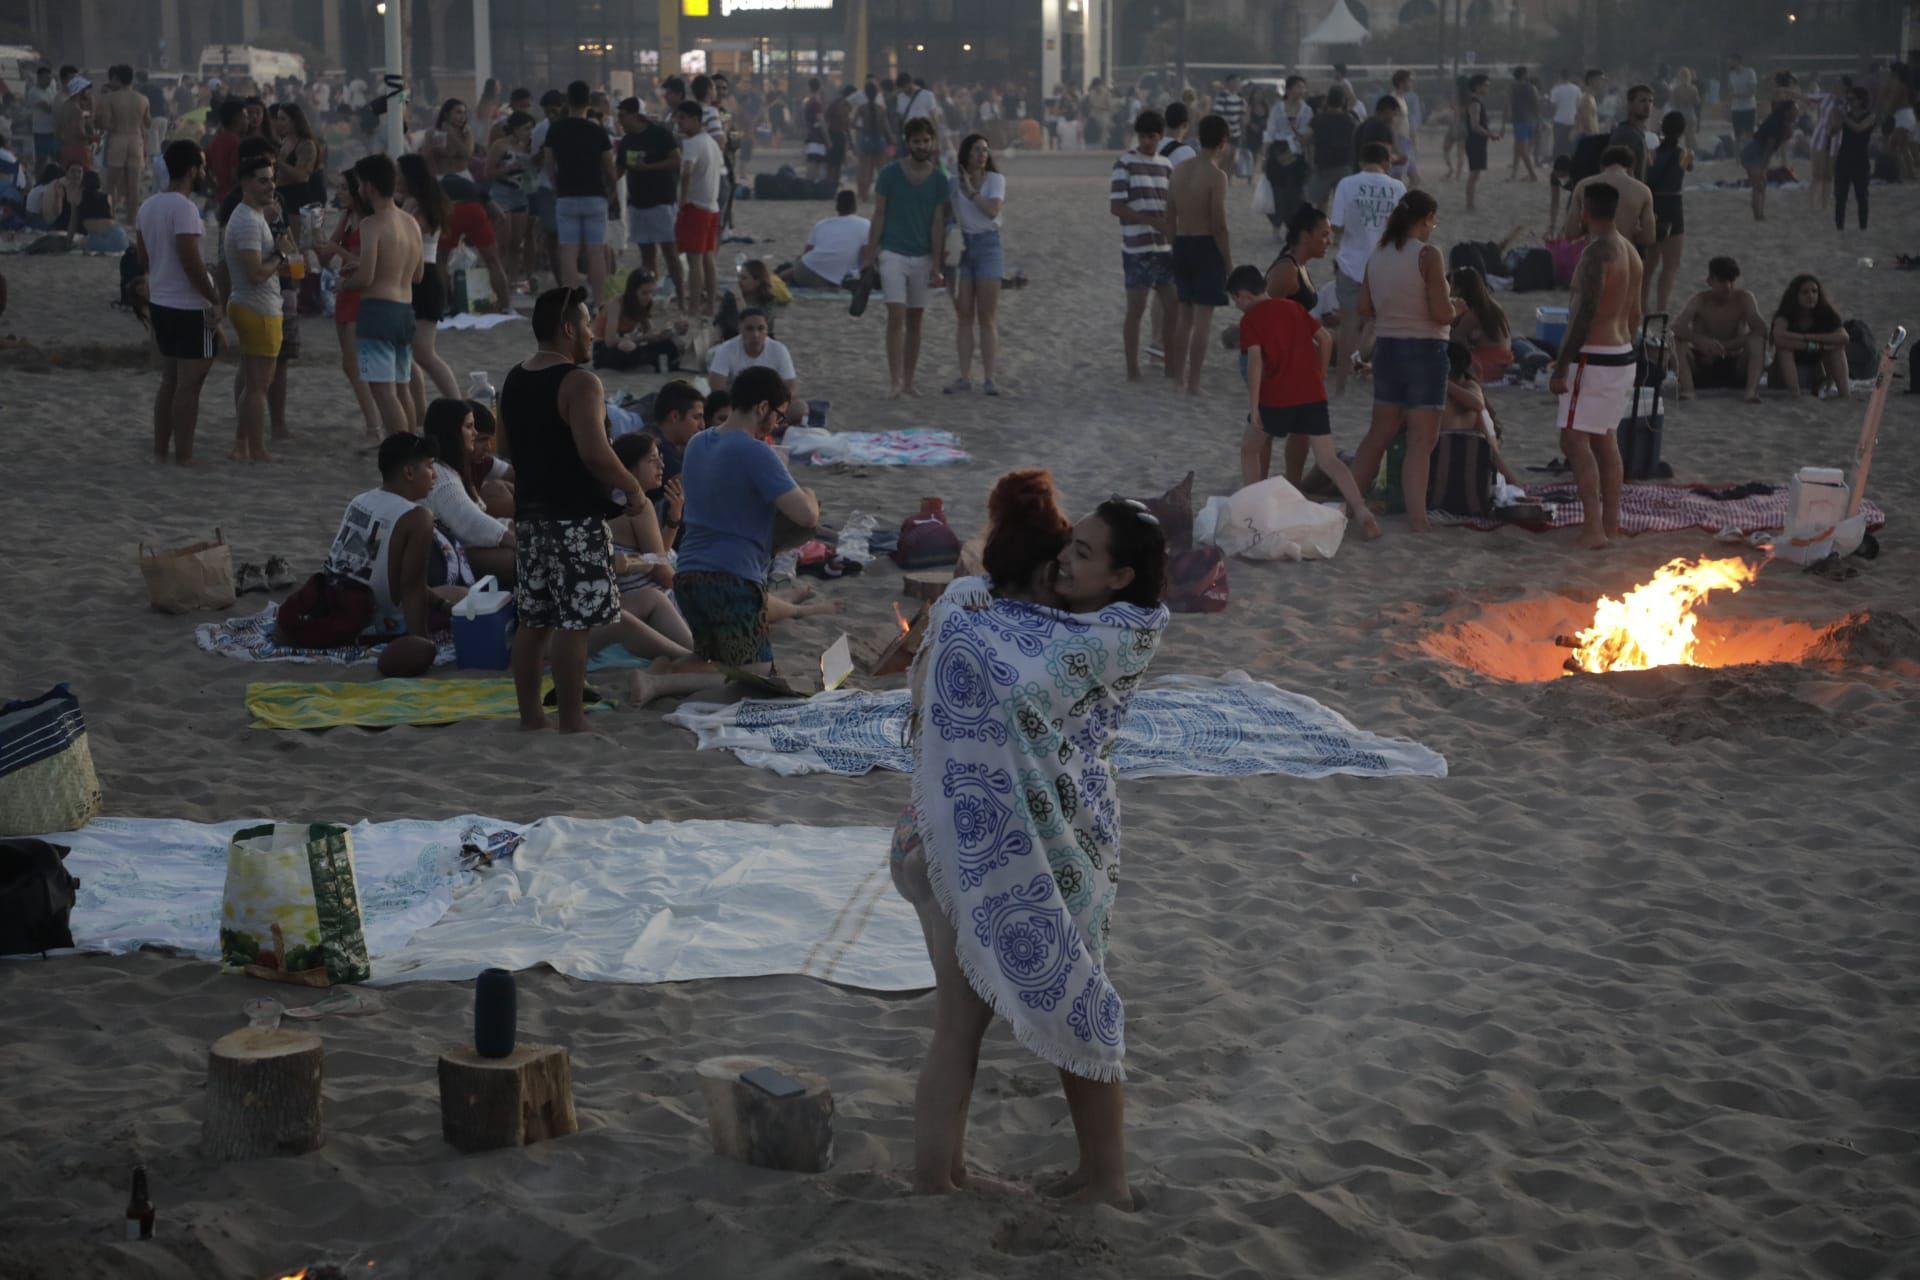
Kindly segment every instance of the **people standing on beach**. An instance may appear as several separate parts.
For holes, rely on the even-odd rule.
[[[1396,141],[1401,104],[1398,98],[1388,93],[1377,100],[1374,113],[1359,123],[1355,136],[1355,159],[1363,155],[1368,144],[1377,143],[1383,146],[1387,154],[1387,168],[1382,172],[1389,172],[1397,162],[1405,159],[1396,153]]]
[[[946,233],[952,183],[937,162],[938,127],[926,116],[914,116],[902,126],[909,154],[887,165],[876,178],[875,201],[868,241],[862,253],[862,270],[877,270],[887,313],[886,344],[891,398],[920,395],[914,381],[921,347],[922,324],[930,290],[944,288]]]
[[[1302,201],[1311,172],[1309,156],[1313,135],[1314,110],[1306,101],[1307,82],[1304,76],[1290,75],[1286,80],[1282,97],[1275,102],[1265,121],[1265,173],[1272,188],[1273,210],[1268,219],[1276,226],[1280,225]]]
[[[1376,139],[1364,142],[1359,149],[1360,169],[1336,186],[1329,214],[1335,264],[1334,281],[1340,320],[1334,376],[1334,395],[1344,394],[1356,354],[1367,350],[1369,320],[1360,314],[1358,300],[1368,261],[1400,199],[1406,194],[1405,184],[1387,173],[1391,158],[1390,143]]]
[[[504,214],[505,228],[504,266],[512,287],[529,287],[539,257],[537,223],[531,212],[532,196],[540,179],[532,155],[531,139],[535,123],[531,114],[516,110],[508,115],[488,147],[488,193],[493,204]]]
[[[609,267],[605,250],[609,223],[618,217],[618,193],[611,139],[602,124],[586,118],[593,91],[584,81],[575,80],[567,86],[567,115],[550,125],[545,144],[545,167],[554,187],[560,285],[568,288],[580,282],[580,258],[586,257],[590,304],[596,310],[603,299]]]
[[[64,165],[78,165],[90,171],[95,167],[94,152],[100,138],[95,123],[92,82],[84,76],[75,74],[66,81],[66,96],[56,112],[56,128],[61,148],[59,158]]]
[[[892,142],[891,123],[879,82],[869,77],[858,97],[852,100],[858,160],[856,181],[859,201],[863,203],[870,199],[874,180]]]
[[[1697,136],[1702,98],[1691,67],[1681,66],[1668,89],[1668,105],[1670,109],[1680,111],[1687,121],[1683,142],[1688,151],[1696,152],[1698,148]]]
[[[277,193],[282,207],[282,214],[290,227],[299,225],[302,208],[311,205],[325,205],[327,195],[325,173],[327,153],[324,142],[315,135],[303,111],[297,104],[287,103],[278,106],[268,122],[275,143]]]
[[[1415,88],[1415,77],[1411,71],[1403,69],[1395,72],[1391,80],[1392,92],[1399,105],[1395,146],[1397,157],[1390,171],[1397,178],[1401,179],[1410,190],[1419,186],[1417,144],[1418,129],[1424,118],[1419,96]]]
[[[963,1147],[980,1043],[996,1014],[1011,1020],[1016,1038],[1058,1069],[1078,1141],[1078,1167],[1042,1191],[1052,1197],[1132,1209],[1124,1134],[1124,1007],[1105,970],[1120,865],[1118,792],[1110,754],[1135,688],[1165,632],[1166,537],[1143,503],[1114,499],[1066,530],[1043,473],[1041,486],[1012,511],[999,486],[988,506],[996,518],[983,555],[992,578],[961,578],[933,608],[933,620],[914,666],[915,777],[932,780],[896,824],[890,863],[895,888],[916,908],[936,974],[934,1030],[914,1093],[915,1190],[938,1195],[992,1183],[968,1170]],[[1091,667],[1071,655],[1089,644],[1112,658]],[[1042,555],[1058,549],[1050,581]],[[990,831],[978,826],[982,814],[1000,815]]]
[[[1172,333],[1177,300],[1173,286],[1170,229],[1167,200],[1172,167],[1158,153],[1165,122],[1157,111],[1145,110],[1134,119],[1135,148],[1120,155],[1111,170],[1109,189],[1109,210],[1121,225],[1123,269],[1126,309],[1123,324],[1123,348],[1128,381],[1140,380],[1140,326],[1150,300],[1160,309],[1162,333]],[[1171,344],[1165,352],[1166,375],[1177,379],[1182,371]]]
[[[642,270],[657,277],[663,269],[673,282],[675,299],[685,305],[686,276],[675,244],[676,196],[682,160],[679,136],[657,120],[637,98],[628,97],[619,104],[619,124],[622,132],[616,148],[616,172],[626,180],[628,240],[638,251]]]
[[[1606,90],[1606,75],[1601,69],[1591,68],[1585,72],[1581,93],[1576,108],[1572,132],[1573,150],[1577,153],[1580,141],[1586,137],[1601,132],[1599,98]]]
[[[636,673],[631,690],[631,703],[641,707],[661,697],[684,696],[724,682],[726,667],[764,675],[772,671],[774,656],[769,637],[768,586],[776,515],[802,531],[818,526],[820,506],[811,491],[800,488],[770,441],[773,433],[785,419],[790,400],[778,375],[772,370],[754,367],[735,378],[730,389],[732,412],[725,422],[695,434],[686,445],[680,478],[685,500],[675,579],[675,597],[693,638],[693,658]]]
[[[1465,198],[1467,211],[1476,210],[1475,197],[1480,176],[1488,167],[1490,142],[1500,139],[1502,135],[1490,128],[1487,122],[1485,101],[1488,91],[1489,77],[1482,72],[1469,77],[1467,96],[1463,103],[1462,136],[1463,163],[1468,175]]]
[[[357,584],[371,594],[373,608],[366,631],[387,638],[376,664],[381,677],[413,678],[427,674],[437,658],[437,646],[432,638],[438,599],[427,583],[431,557],[439,553],[432,514],[422,503],[431,493],[435,478],[434,448],[424,436],[398,431],[382,441],[376,456],[382,484],[351,499],[344,512],[322,569],[330,578]]]
[[[434,124],[421,147],[421,153],[427,160],[435,178],[468,172],[477,149],[467,105],[458,98],[448,98],[441,105]]]
[[[1650,145],[1658,145],[1650,142],[1654,94],[1650,85],[1636,84],[1628,89],[1626,97],[1627,115],[1613,130],[1609,140],[1610,146],[1623,146],[1633,154],[1633,162],[1628,168],[1635,179],[1645,182]]]
[[[1323,110],[1315,119],[1312,144],[1313,174],[1306,191],[1306,202],[1325,208],[1335,185],[1355,170],[1356,141],[1359,124],[1352,111],[1352,102],[1344,88],[1337,84],[1329,88],[1323,101]]]
[[[132,222],[144,186],[148,135],[151,128],[151,109],[146,97],[133,87],[133,69],[123,64],[112,67],[109,72],[109,90],[101,102],[101,117],[106,139],[106,190],[116,216]]]
[[[1601,171],[1580,181],[1570,194],[1562,232],[1564,238],[1571,240],[1590,233],[1586,226],[1584,192],[1594,185],[1610,186],[1618,193],[1617,215],[1610,219],[1616,221],[1639,254],[1649,254],[1657,240],[1657,226],[1651,190],[1631,174],[1632,154],[1624,146],[1609,146],[1600,155]]]
[[[543,667],[551,663],[559,731],[572,734],[586,729],[583,699],[589,630],[619,621],[621,607],[607,517],[623,513],[612,493],[622,491],[627,509],[647,501],[615,454],[607,436],[604,387],[586,364],[591,354],[592,320],[583,288],[552,288],[538,297],[531,319],[538,350],[507,373],[500,391],[500,418],[515,476],[515,604],[518,622],[511,662],[522,729],[539,731],[549,726],[542,700]]]
[[[421,242],[422,264],[420,278],[413,284],[410,298],[414,319],[412,334],[412,367],[409,380],[415,423],[422,422],[428,405],[427,382],[431,381],[440,397],[457,398],[460,391],[451,369],[437,351],[437,325],[448,309],[447,287],[437,259],[439,244],[449,222],[450,205],[439,182],[433,178],[428,161],[420,154],[406,154],[398,158],[397,201],[418,226]]]
[[[1403,429],[1409,434],[1401,474],[1406,510],[1411,531],[1424,534],[1428,528],[1426,501],[1430,459],[1437,437],[1440,414],[1446,402],[1447,350],[1451,324],[1465,311],[1465,303],[1450,297],[1441,253],[1429,241],[1438,220],[1438,205],[1432,196],[1417,190],[1408,192],[1395,207],[1368,262],[1357,305],[1361,315],[1374,319],[1376,334],[1373,368],[1374,400],[1369,430],[1357,449],[1351,470],[1362,493],[1370,489],[1389,445]]]
[[[1554,157],[1571,157],[1575,143],[1574,128],[1577,119],[1582,92],[1570,69],[1562,68],[1560,78],[1548,95],[1553,113],[1553,144],[1552,153]]]
[[[1513,152],[1508,181],[1517,181],[1521,166],[1525,166],[1528,182],[1538,181],[1534,162],[1535,138],[1540,122],[1541,102],[1538,88],[1531,79],[1527,67],[1515,67],[1509,94],[1508,125],[1513,137]]]
[[[1728,56],[1727,89],[1731,123],[1736,150],[1744,146],[1755,130],[1756,119],[1758,74],[1754,68],[1745,65],[1742,54],[1735,53]]]
[[[1214,309],[1227,304],[1226,281],[1232,254],[1225,206],[1233,144],[1225,118],[1215,114],[1202,118],[1198,130],[1199,152],[1195,159],[1174,168],[1168,189],[1172,271],[1178,306],[1175,322],[1168,332],[1167,349],[1179,355],[1188,394],[1198,394],[1201,370],[1211,334],[1211,319]]]
[[[58,159],[59,145],[56,122],[57,111],[62,96],[53,79],[52,67],[43,65],[37,68],[35,83],[26,89],[24,97],[29,110],[34,151],[33,162],[36,169]]]
[[[1293,300],[1268,296],[1257,267],[1237,267],[1227,283],[1235,305],[1241,312],[1239,344],[1247,359],[1249,410],[1241,451],[1242,485],[1259,483],[1270,475],[1273,441],[1285,440],[1285,478],[1298,488],[1310,450],[1318,469],[1334,483],[1366,540],[1378,537],[1381,531],[1350,471],[1334,447],[1323,371],[1333,353],[1334,341],[1307,310]]]
[[[1554,365],[1549,389],[1558,397],[1556,416],[1563,451],[1573,470],[1584,513],[1583,529],[1576,545],[1584,549],[1603,549],[1620,533],[1622,463],[1615,432],[1627,409],[1638,369],[1633,337],[1641,316],[1642,272],[1640,256],[1616,229],[1615,217],[1621,202],[1619,187],[1596,181],[1582,184],[1581,198],[1588,241],[1576,268],[1570,297],[1568,328]]]
[[[950,198],[954,219],[962,235],[963,247],[955,272],[956,338],[960,377],[944,390],[953,395],[972,391],[971,373],[977,332],[983,375],[982,393],[993,397],[1000,394],[995,379],[999,346],[997,306],[1005,272],[1000,220],[1006,194],[1006,179],[998,169],[985,135],[973,132],[960,141],[958,167]]]
[[[1743,389],[1746,403],[1759,404],[1758,386],[1765,368],[1769,330],[1750,291],[1738,286],[1741,271],[1734,258],[1719,255],[1708,262],[1708,288],[1690,298],[1672,324],[1680,400],[1692,400],[1696,389]]]
[[[296,249],[285,232],[276,235],[269,221],[278,214],[272,155],[260,154],[241,162],[241,199],[226,224],[222,249],[231,285],[227,312],[238,336],[240,365],[236,388],[236,436],[231,461],[268,461],[264,435],[268,411],[269,384],[273,381],[283,339],[283,312],[279,276],[281,265]]]
[[[1683,188],[1686,174],[1693,168],[1693,155],[1685,146],[1686,119],[1683,113],[1673,109],[1661,119],[1661,141],[1646,169],[1656,226],[1655,244],[1645,263],[1643,311],[1667,313],[1673,283],[1682,258],[1685,235]]]
[[[1871,172],[1870,144],[1878,123],[1868,90],[1862,86],[1854,86],[1847,91],[1846,100],[1835,123],[1837,137],[1833,165],[1834,211],[1836,230],[1843,232],[1848,195],[1850,190],[1856,199],[1858,228],[1864,232],[1868,224],[1868,189]]]
[[[1783,70],[1774,77],[1773,97],[1767,117],[1758,124],[1740,152],[1740,161],[1748,174],[1752,212],[1755,222],[1765,222],[1765,205],[1770,173],[1776,155],[1783,150],[1794,134],[1800,109],[1794,75]]]
[[[216,355],[220,324],[220,296],[205,265],[202,242],[205,227],[193,198],[205,178],[204,158],[198,145],[185,139],[169,144],[164,154],[170,185],[143,202],[136,216],[136,242],[148,282],[149,320],[162,370],[154,401],[153,438],[155,462],[167,462],[170,448],[174,462],[190,464],[201,392]]]
[[[412,302],[414,285],[422,279],[425,270],[419,223],[395,204],[397,170],[392,158],[377,153],[363,158],[353,167],[361,199],[369,212],[359,223],[360,247],[358,261],[341,280],[341,288],[358,291],[360,298],[356,319],[356,353],[360,377],[369,389],[385,428],[390,432],[415,429],[410,390],[415,315]]]
[[[342,172],[340,199],[343,212],[329,238],[317,247],[322,260],[335,262],[341,284],[336,291],[333,317],[342,370],[362,417],[364,432],[368,439],[377,441],[381,438],[382,416],[370,388],[360,376],[357,343],[357,325],[360,294],[343,283],[359,262],[359,224],[369,211],[359,191],[358,177],[349,169]]]
[[[1240,77],[1238,73],[1230,72],[1223,78],[1221,91],[1214,96],[1212,110],[1227,123],[1231,154],[1236,156],[1240,153],[1247,110],[1246,99],[1239,93]],[[1237,170],[1239,176],[1248,177],[1251,173],[1251,166]]]
[[[688,99],[674,108],[674,122],[680,138],[681,165],[678,206],[675,222],[675,245],[686,260],[686,287],[684,305],[688,314],[704,322],[718,306],[717,255],[722,202],[721,189],[725,162],[720,149],[703,127],[701,104]]]

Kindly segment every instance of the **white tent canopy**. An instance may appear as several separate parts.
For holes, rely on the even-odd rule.
[[[1358,43],[1367,40],[1370,33],[1349,8],[1345,0],[1335,0],[1334,5],[1323,20],[1308,34],[1302,38],[1301,44],[1320,46]]]

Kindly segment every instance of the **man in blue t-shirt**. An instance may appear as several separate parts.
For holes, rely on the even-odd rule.
[[[684,493],[683,530],[679,544],[673,595],[693,635],[693,656],[670,663],[657,663],[635,676],[631,693],[636,706],[664,696],[684,696],[716,684],[716,668],[768,673],[774,658],[768,636],[767,587],[777,515],[802,531],[818,526],[819,504],[811,491],[800,488],[769,441],[784,419],[791,398],[777,371],[757,366],[743,371],[730,384],[732,412],[725,423],[698,433],[686,445],[680,477]]]
[[[890,379],[890,398],[919,394],[913,385],[921,341],[922,323],[930,291],[944,288],[944,260],[950,189],[949,177],[936,161],[937,129],[931,118],[908,119],[904,131],[909,155],[886,166],[878,176],[868,241],[861,258],[863,271],[851,311],[857,316],[864,309],[875,269],[887,308],[886,344]]]

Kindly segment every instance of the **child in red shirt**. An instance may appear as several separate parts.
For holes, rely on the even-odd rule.
[[[1254,484],[1269,477],[1273,439],[1288,438],[1286,479],[1297,488],[1309,449],[1319,470],[1334,482],[1367,540],[1380,535],[1378,522],[1366,507],[1352,475],[1333,445],[1324,376],[1333,348],[1333,339],[1298,302],[1266,297],[1266,279],[1256,266],[1241,266],[1228,278],[1228,294],[1241,313],[1240,349],[1246,355],[1250,410],[1242,446],[1243,483]],[[1305,446],[1294,448],[1295,437]]]

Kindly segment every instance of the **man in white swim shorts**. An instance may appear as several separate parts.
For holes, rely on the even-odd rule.
[[[1638,255],[1614,227],[1620,192],[1610,184],[1590,183],[1582,190],[1589,239],[1576,270],[1572,286],[1569,325],[1554,368],[1550,388],[1558,398],[1556,413],[1563,451],[1572,467],[1586,516],[1577,545],[1589,549],[1604,549],[1620,532],[1622,462],[1614,433],[1631,396],[1635,373],[1632,338],[1640,319],[1642,270]]]

